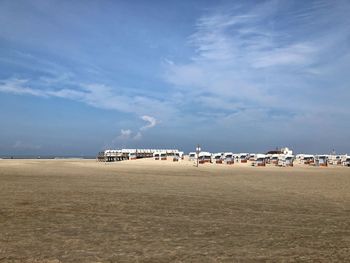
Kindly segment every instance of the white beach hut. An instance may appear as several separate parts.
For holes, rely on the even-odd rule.
[[[278,165],[279,160],[280,158],[282,159],[285,155],[276,154],[272,154],[270,158],[269,157],[270,161],[270,164]]]
[[[315,156],[310,154],[302,154],[300,157],[300,163],[303,164],[310,165],[314,165],[315,163]]]
[[[137,158],[137,153],[136,149],[130,149],[128,155],[129,160],[136,160]]]
[[[254,166],[266,166],[266,160],[267,156],[264,154],[257,154],[256,153],[255,158],[252,164]]]
[[[350,156],[346,155],[344,155],[341,162],[343,166],[345,166],[350,167]]]
[[[225,152],[223,156],[223,159],[226,164],[234,164],[234,154],[231,152]]]
[[[221,164],[223,163],[223,153],[216,153],[212,155],[212,163]]]
[[[328,165],[328,155],[317,155],[315,159],[315,165],[318,166],[327,167]]]
[[[332,165],[341,165],[342,160],[342,156],[340,155],[330,155],[329,158],[329,164]]]
[[[286,154],[288,155],[280,155],[278,161],[277,165],[279,166],[286,167],[292,167],[294,162],[294,155]]]
[[[236,158],[239,163],[247,163],[247,162],[249,158],[249,154],[247,153],[242,153],[238,154],[237,158]]]
[[[198,161],[200,164],[209,163],[211,162],[211,157],[212,157],[211,153],[207,152],[200,152],[198,156],[199,156],[199,160]]]
[[[181,159],[180,154],[179,152],[174,152],[172,156],[172,160],[175,162],[179,161]]]
[[[184,157],[184,152],[182,151],[177,152],[179,153],[179,156],[182,161]]]
[[[160,153],[158,152],[154,152],[153,154],[154,160],[159,160],[160,158]]]
[[[161,151],[160,154],[160,160],[167,160],[167,152],[165,151]]]
[[[248,160],[253,162],[256,158],[256,156],[257,154],[252,153],[250,154],[249,155],[249,159]]]
[[[197,157],[197,156],[196,152],[190,152],[189,155],[189,161],[196,161]]]

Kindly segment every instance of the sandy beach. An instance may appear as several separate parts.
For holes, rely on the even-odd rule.
[[[201,165],[198,169],[189,161],[175,162],[147,160],[126,161],[111,163],[99,163],[94,160],[0,160],[0,262],[263,262],[267,261],[274,262],[346,262],[350,257],[350,167],[330,167],[326,168],[297,166],[291,168],[269,167],[255,167],[240,165]]]

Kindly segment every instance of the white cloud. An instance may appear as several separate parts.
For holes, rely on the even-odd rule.
[[[142,127],[141,126],[140,130],[145,130],[151,128],[152,128],[158,124],[158,122],[154,117],[146,115],[142,116],[141,115],[141,119],[149,123]]]
[[[139,132],[141,131],[137,132],[135,136],[133,138],[134,140],[138,140],[142,139],[143,136],[141,132]]]
[[[28,95],[46,98],[54,97],[79,101],[98,108],[137,114],[148,113],[161,113],[172,114],[167,108],[173,108],[167,106],[167,102],[162,102],[158,100],[140,96],[134,96],[116,95],[113,89],[105,85],[97,84],[85,84],[75,83],[69,80],[70,85],[74,84],[75,88],[59,88],[61,89],[48,88],[44,85],[47,88],[33,88],[34,84],[31,84],[29,80],[19,79],[0,80],[0,92],[9,93],[19,95]],[[159,122],[155,117],[148,115],[141,115],[141,119],[147,124],[139,128],[137,132],[135,132],[129,129],[121,129],[120,133],[113,141],[113,143],[124,143],[131,140],[140,140],[143,136],[142,132],[156,126]],[[55,83],[60,81],[60,77],[52,81],[44,79],[45,84]],[[18,141],[14,146],[16,148],[23,147],[30,147]],[[65,75],[63,79],[67,79]]]
[[[158,124],[158,122],[155,117],[150,116],[146,115],[139,117],[146,122],[147,122],[147,124],[141,127],[136,131],[134,131],[130,129],[122,129],[121,128],[120,133],[112,142],[112,144],[116,144],[121,145],[119,144],[126,145],[128,142],[141,140],[143,137],[143,131],[147,130],[154,127]]]
[[[303,21],[299,21],[290,10],[301,10],[294,6],[288,9],[288,2],[267,1],[249,8],[245,7],[241,9],[238,5],[233,8],[210,12],[198,20],[194,33],[189,38],[189,42],[195,50],[195,54],[189,62],[168,64],[166,68],[165,79],[176,88],[194,99],[191,103],[196,102],[211,109],[228,110],[231,104],[234,111],[240,106],[261,109],[289,110],[294,113],[307,110],[318,110],[321,101],[325,101],[332,95],[329,89],[325,84],[333,78],[329,73],[330,67],[341,73],[350,63],[348,58],[344,64],[344,59],[349,50],[343,43],[348,43],[349,32],[347,26],[350,20],[343,10],[349,10],[350,5],[343,2],[331,5],[325,1],[318,5],[311,5],[311,9],[296,12],[303,17]],[[343,52],[337,52],[337,46],[342,47]],[[331,87],[340,90],[340,85]],[[329,12],[333,18],[329,20]],[[339,82],[339,78],[333,80]]]
[[[282,48],[277,48],[271,51],[268,51],[263,54],[259,54],[256,58],[252,60],[252,66],[258,68],[262,68],[274,66],[293,65],[305,65],[312,61],[312,55],[316,52],[317,48],[305,43],[300,43],[298,44],[292,45]]]
[[[117,138],[117,139],[121,140],[125,140],[130,139],[131,135],[132,135],[132,131],[129,129],[121,129],[120,134]]]
[[[169,106],[170,101],[165,101],[143,96],[139,96],[117,95],[116,89],[112,89],[111,87],[101,84],[88,84],[69,81],[68,84],[64,82],[58,84],[63,86],[67,85],[71,88],[52,88],[46,81],[45,83],[13,78],[13,79],[0,80],[0,92],[9,93],[19,95],[29,95],[48,98],[53,97],[73,100],[84,103],[97,108],[111,110],[116,110],[121,112],[132,113],[139,115],[145,114],[160,115],[172,115],[174,112],[174,107]]]
[[[0,92],[10,93],[18,95],[30,95],[34,96],[47,97],[47,94],[44,93],[39,90],[32,89],[24,85],[28,84],[28,80],[22,79],[9,79],[11,80],[6,80],[0,81]]]
[[[24,150],[37,150],[41,148],[41,145],[36,145],[28,142],[24,142],[19,140],[15,142],[12,147],[15,149]]]

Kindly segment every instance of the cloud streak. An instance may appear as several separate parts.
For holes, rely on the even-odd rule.
[[[131,129],[122,129],[121,128],[120,133],[112,142],[112,144],[118,146],[116,147],[121,147],[121,145],[125,146],[129,143],[133,141],[138,141],[142,139],[143,137],[143,132],[144,132],[149,129],[153,128],[160,122],[154,117],[146,115],[145,115],[140,117],[143,121],[147,122],[147,124],[141,127],[136,131],[132,131]]]
[[[149,124],[145,124],[147,125],[141,127],[140,130],[145,130],[155,127],[158,123],[158,122],[154,117],[146,115],[142,116],[141,115],[141,119],[148,123]]]
[[[18,140],[13,144],[13,146],[12,147],[17,150],[39,150],[41,147],[41,145],[35,145],[31,143],[25,142]]]
[[[253,7],[242,9],[238,7],[207,14],[198,20],[196,26],[196,32],[189,37],[189,44],[195,48],[195,54],[188,63],[168,63],[165,79],[175,87],[186,93],[192,93],[203,106],[211,107],[212,103],[208,103],[208,97],[215,103],[216,107],[226,111],[229,103],[237,110],[236,104],[241,106],[237,109],[251,108],[262,109],[287,110],[295,114],[301,114],[305,110],[318,112],[321,101],[326,100],[328,92],[325,83],[321,83],[322,79],[329,82],[330,78],[339,83],[337,79],[330,77],[325,69],[331,67],[342,71],[350,64],[348,59],[345,64],[344,58],[334,56],[334,48],[341,45],[345,38],[350,36],[347,26],[350,21],[344,15],[339,5],[348,11],[350,4],[342,2],[329,6],[326,1],[318,1],[311,5],[310,10],[294,11],[303,17],[303,23],[297,21],[281,3],[275,1],[267,1]],[[321,29],[328,13],[337,14],[342,18],[336,18],[326,27]],[[314,27],[305,26],[305,21],[312,22]],[[314,34],[315,28],[319,30],[319,34]],[[349,53],[349,47],[344,52]],[[310,92],[310,97],[305,95]]]
[[[52,97],[72,100],[84,103],[97,108],[111,110],[115,110],[127,113],[133,113],[138,115],[146,113],[152,114],[163,113],[161,112],[170,113],[168,103],[155,99],[142,96],[136,96],[116,95],[116,90],[108,86],[101,84],[89,84],[73,82],[74,88],[61,88],[51,87],[45,83],[39,83],[38,86],[44,86],[44,88],[34,88],[36,83],[32,81],[24,79],[8,79],[4,80],[0,80],[0,92],[10,93],[17,95],[29,95],[39,97],[48,98]],[[155,125],[154,120],[145,114],[144,118],[152,127]],[[65,85],[65,83],[60,82],[59,85]]]

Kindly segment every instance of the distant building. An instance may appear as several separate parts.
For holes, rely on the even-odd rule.
[[[281,148],[281,150],[280,150],[283,154],[288,155],[293,155],[293,151],[286,147],[285,148]]]
[[[267,154],[271,154],[269,155],[276,154],[292,155],[293,155],[293,151],[288,148],[289,147],[284,147],[284,148],[273,150],[266,153]]]

